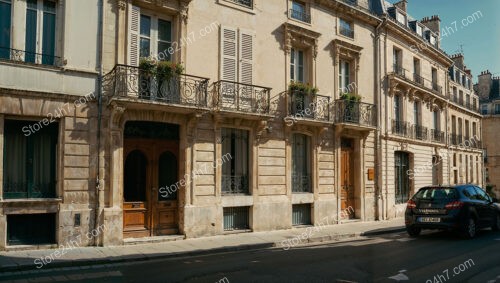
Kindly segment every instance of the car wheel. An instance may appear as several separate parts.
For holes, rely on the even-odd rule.
[[[495,231],[496,231],[500,230],[500,214],[496,214],[496,216],[494,222],[492,226],[492,230]]]
[[[421,228],[415,227],[411,227],[411,226],[406,228],[408,235],[412,237],[416,237],[420,235],[421,231]]]
[[[469,217],[466,224],[464,234],[465,238],[470,239],[474,238],[476,236],[477,228],[476,221],[473,217]]]

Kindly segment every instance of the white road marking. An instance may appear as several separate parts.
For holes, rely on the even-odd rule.
[[[416,240],[415,238],[400,238],[402,239],[398,239],[395,241],[404,242]]]

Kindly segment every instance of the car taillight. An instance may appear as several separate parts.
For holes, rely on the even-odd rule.
[[[407,208],[409,209],[416,208],[416,204],[415,201],[414,201],[410,199],[407,203]]]
[[[444,207],[448,210],[458,209],[462,207],[463,207],[464,203],[460,201],[454,201],[449,203]]]

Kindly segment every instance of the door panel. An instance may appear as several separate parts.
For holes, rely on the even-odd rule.
[[[180,188],[178,176],[178,146],[177,142],[165,142],[158,146],[156,150],[158,154],[157,178],[158,188],[165,188],[165,193],[160,194],[158,189],[156,192],[158,194],[155,200],[153,207],[155,217],[154,217],[153,221],[155,229],[155,233],[158,235],[174,234],[178,233],[178,216],[177,212],[178,208],[178,195]]]
[[[350,206],[354,208],[354,186],[353,182],[352,159],[352,151],[350,150],[342,149],[341,156],[341,209],[344,210]],[[348,218],[353,218],[355,215],[349,214]]]

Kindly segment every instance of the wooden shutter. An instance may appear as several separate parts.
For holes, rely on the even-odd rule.
[[[240,30],[239,43],[239,52],[240,56],[239,73],[239,82],[247,84],[253,84],[253,41],[254,43],[253,33],[245,30]]]
[[[128,64],[132,66],[139,66],[139,39],[140,17],[140,8],[136,6],[130,6],[133,7],[129,11],[129,36],[128,41],[129,39],[128,54]]]
[[[221,40],[220,45],[221,53],[220,76],[221,80],[233,81],[237,81],[237,60],[238,56],[237,51],[237,29],[221,26]]]

